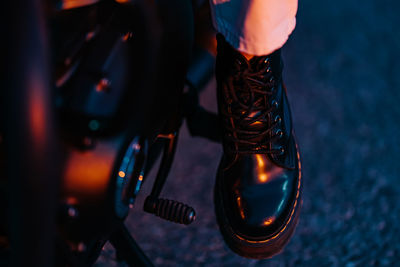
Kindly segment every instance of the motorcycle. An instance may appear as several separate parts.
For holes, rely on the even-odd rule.
[[[211,52],[215,47],[206,5],[179,1],[115,1],[111,0],[53,1],[46,2],[31,0],[8,2],[6,18],[9,23],[2,36],[7,36],[5,59],[2,63],[2,75],[0,137],[0,215],[0,264],[16,266],[90,266],[97,260],[105,243],[109,241],[114,247],[119,258],[131,266],[152,266],[151,262],[129,233],[124,221],[133,205],[148,172],[153,168],[158,168],[157,177],[143,207],[144,211],[173,222],[187,225],[195,221],[195,209],[176,200],[162,199],[161,194],[173,161],[182,122],[186,119],[190,134],[219,142],[218,117],[199,106],[198,95],[213,74],[214,57]],[[196,23],[196,32],[204,32],[193,40],[193,14],[208,22]],[[153,164],[160,155],[162,161],[158,167]]]

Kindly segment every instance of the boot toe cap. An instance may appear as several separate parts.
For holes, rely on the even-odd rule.
[[[291,170],[280,167],[272,163],[266,155],[257,154],[244,157],[238,160],[227,170],[221,171],[220,186],[222,201],[226,215],[234,232],[243,237],[253,240],[263,239],[276,233],[284,226],[289,217],[295,201],[299,175],[298,168]]]

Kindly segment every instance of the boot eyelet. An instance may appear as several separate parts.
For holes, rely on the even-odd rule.
[[[271,71],[271,67],[269,65],[266,70],[267,74],[268,73]]]
[[[264,61],[265,64],[268,64],[270,60],[269,56],[268,58],[267,56]]]
[[[273,83],[274,81],[274,77],[272,75],[269,80],[269,83]]]
[[[285,153],[285,149],[281,146],[279,148],[279,155],[283,155]]]
[[[282,121],[281,117],[278,115],[274,118],[274,122],[278,124],[280,124]]]
[[[279,106],[279,103],[275,100],[274,99],[271,103],[271,106],[275,108],[276,110]]]
[[[282,130],[280,129],[279,129],[275,132],[275,136],[279,136],[277,137],[281,139],[282,138],[284,134]]]

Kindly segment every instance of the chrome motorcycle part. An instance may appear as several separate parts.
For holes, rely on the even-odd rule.
[[[139,137],[135,137],[128,146],[126,150],[116,174],[115,203],[115,212],[118,218],[122,219],[126,217],[129,211],[129,207],[133,204],[142,184],[144,173],[144,169],[148,147],[147,141]]]

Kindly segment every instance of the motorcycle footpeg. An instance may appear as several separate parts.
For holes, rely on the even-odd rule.
[[[195,210],[191,207],[187,205],[177,201],[166,199],[155,198],[150,196],[148,196],[145,201],[144,206],[144,211],[155,215],[163,219],[177,223],[186,225],[190,224],[194,221],[196,216],[195,214]]]

